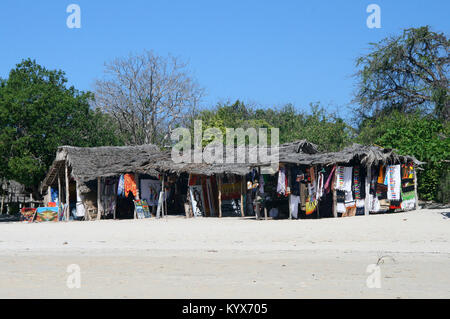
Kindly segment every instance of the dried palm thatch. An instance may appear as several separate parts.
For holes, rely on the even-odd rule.
[[[376,146],[367,146],[358,144],[354,144],[351,146],[346,148],[341,151],[336,152],[317,154],[310,164],[321,164],[325,165],[330,164],[343,164],[356,161],[365,166],[369,166],[381,164],[385,164],[387,165],[391,164],[412,163],[417,166],[424,164],[426,164],[418,160],[413,156],[398,154],[395,149],[384,148]]]
[[[155,154],[160,154],[160,150],[157,146],[149,144],[150,145],[114,147],[82,147],[62,146],[58,148],[56,158],[41,186],[56,186],[58,175],[63,181],[65,173],[65,165],[68,164],[71,176],[79,183],[83,184],[98,177],[103,177],[114,176],[126,173],[150,173],[157,174],[157,172],[143,169]],[[81,190],[88,191],[83,186]]]
[[[274,156],[278,153],[279,159],[286,158],[291,154],[316,154],[318,151],[316,145],[305,140],[300,140],[293,142],[287,143],[280,145],[278,149],[267,147],[257,147],[245,146],[244,148],[232,147],[227,147],[217,146],[223,150],[223,163],[177,163],[173,161],[171,151],[162,152],[160,156],[156,156],[146,168],[155,170],[160,172],[181,174],[182,173],[211,176],[217,174],[233,174],[242,176],[250,173],[254,167],[263,166],[267,166],[272,163],[268,160],[261,159],[260,152],[269,156]],[[239,155],[243,155],[243,159],[239,161]],[[254,159],[249,155],[254,154]]]

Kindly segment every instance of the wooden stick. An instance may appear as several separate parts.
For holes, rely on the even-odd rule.
[[[135,174],[136,190],[136,198],[135,198],[136,200],[140,200],[140,187],[139,174],[137,173]]]
[[[415,200],[415,209],[418,210],[419,208],[419,200],[418,196],[417,181],[417,171],[415,167],[414,170],[414,184]]]
[[[58,222],[62,212],[61,209],[62,202],[61,201],[61,189],[62,191],[61,183],[61,179],[59,173],[58,171]]]
[[[0,215],[3,215],[4,202],[4,198],[3,189],[2,190],[1,205],[0,211]]]
[[[218,194],[219,210],[219,218],[222,218],[222,203],[221,194],[222,180],[220,175],[219,175],[217,180],[218,186]]]
[[[240,205],[241,211],[241,216],[244,217],[245,217],[244,208],[244,198],[245,182],[245,176],[241,176],[241,201]]]
[[[97,218],[95,219],[100,220],[101,218],[102,211],[101,196],[101,177],[98,177],[97,180]]]
[[[332,184],[331,187],[333,187],[333,205],[332,209],[333,211],[333,215],[336,219],[338,217],[337,208],[337,195],[336,188],[337,172],[335,171]]]
[[[371,167],[369,166],[367,166],[367,171],[365,183],[365,196],[364,213],[367,217],[370,213],[369,208],[370,205],[369,200],[370,193],[371,177]]]
[[[70,221],[69,220],[70,212],[70,199],[69,184],[69,180],[68,165],[66,160],[65,164],[65,168],[66,192],[66,203],[67,207],[66,216],[66,222]]]

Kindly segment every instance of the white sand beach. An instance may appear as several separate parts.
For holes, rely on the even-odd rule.
[[[261,220],[233,218],[208,218],[186,219],[182,217],[171,217],[164,219],[54,223],[31,224],[21,223],[0,223],[0,298],[450,298],[450,209],[437,209],[390,214],[334,219],[308,220]],[[67,288],[67,267],[72,264],[79,265],[81,270],[81,288]],[[380,258],[380,288],[368,288],[366,282],[370,273],[366,272],[368,265],[377,263]]]

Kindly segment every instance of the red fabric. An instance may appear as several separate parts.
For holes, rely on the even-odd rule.
[[[127,197],[130,191],[136,198],[137,194],[137,188],[134,174],[125,174],[124,177],[124,182],[125,196]]]

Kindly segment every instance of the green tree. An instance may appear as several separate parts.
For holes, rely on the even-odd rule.
[[[10,71],[8,79],[0,81],[0,178],[12,179],[36,190],[53,160],[57,147],[61,145],[90,146],[110,145],[119,144],[120,140],[115,135],[115,128],[108,117],[100,112],[91,110],[89,105],[92,95],[67,86],[67,79],[64,72],[60,70],[49,70],[39,65],[33,60],[28,59],[23,61]]]
[[[436,200],[448,202],[450,195],[448,187],[448,179],[450,178],[448,160],[450,157],[450,135],[449,125],[446,125],[432,116],[424,116],[419,113],[406,114],[398,111],[394,111],[383,116],[366,122],[358,137],[359,141],[364,144],[370,144],[374,143],[383,147],[396,149],[403,154],[413,155],[420,160],[427,163],[423,166],[423,170],[418,170],[418,189],[420,198],[426,200]]]
[[[350,126],[346,124],[344,120],[335,114],[328,112],[318,104],[310,104],[310,112],[298,112],[292,104],[288,104],[281,108],[259,108],[249,107],[239,100],[232,104],[220,104],[210,110],[203,110],[196,118],[203,120],[203,129],[214,127],[219,128],[224,135],[226,128],[279,128],[280,139],[280,143],[290,142],[301,139],[306,139],[318,145],[321,150],[336,151],[349,144],[351,135],[353,131]]]
[[[448,77],[450,56],[449,52],[450,42],[444,34],[431,31],[429,27],[424,27],[407,29],[399,36],[389,37],[377,43],[371,44],[371,51],[357,60],[358,71],[355,76],[358,80],[358,89],[355,100],[358,106],[355,110],[359,122],[372,117],[380,116],[393,110],[397,110],[406,113],[413,113],[419,110],[425,114],[432,114],[441,120],[448,121],[450,114],[449,91],[449,82]]]

